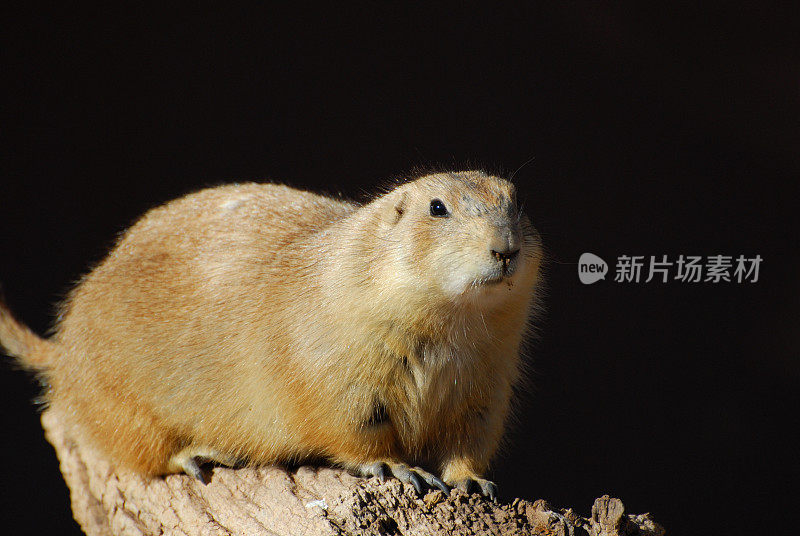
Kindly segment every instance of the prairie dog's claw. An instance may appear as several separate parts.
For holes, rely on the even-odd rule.
[[[387,468],[385,464],[381,463],[377,466],[375,477],[376,475],[380,482],[385,482],[387,478],[386,471]]]
[[[480,478],[465,478],[456,483],[455,486],[461,489],[467,493],[471,493],[476,488],[482,495],[487,497],[494,502],[497,502],[498,488],[496,484],[492,481]]]
[[[169,472],[183,472],[188,475],[195,478],[204,484],[208,484],[208,480],[202,470],[200,464],[207,461],[218,463],[229,466],[235,466],[237,461],[234,457],[221,453],[215,449],[203,447],[187,447],[171,457],[169,464]]]
[[[193,457],[187,457],[183,462],[183,469],[186,474],[199,480],[203,484],[207,486],[208,482],[204,475],[202,470],[197,462],[197,458]]]
[[[431,480],[427,483],[443,491],[445,495],[449,497],[450,493],[450,489],[448,485],[440,479],[432,475],[431,476]]]
[[[412,471],[410,471],[408,475],[408,479],[415,489],[420,496],[424,496],[424,490],[421,479],[420,480],[419,476]]]
[[[483,495],[489,497],[493,502],[497,502],[497,498],[498,490],[497,485],[491,481],[486,480],[479,484]]]
[[[385,482],[387,475],[387,464],[383,462],[377,462],[373,463],[360,465],[357,469],[357,473],[361,476],[369,478],[372,477],[377,477],[380,482]]]

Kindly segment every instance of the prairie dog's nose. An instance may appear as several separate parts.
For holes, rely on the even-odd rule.
[[[506,263],[514,259],[518,254],[520,250],[520,240],[517,232],[507,229],[503,229],[493,241],[490,246],[490,252],[493,257],[499,261]]]

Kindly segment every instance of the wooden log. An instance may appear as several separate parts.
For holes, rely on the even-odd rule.
[[[113,467],[89,448],[78,444],[67,436],[56,412],[48,410],[41,416],[45,433],[57,452],[62,473],[70,489],[73,515],[88,536],[195,535],[400,535],[516,535],[529,534],[559,536],[663,536],[664,530],[647,515],[626,515],[621,500],[604,496],[596,500],[590,518],[583,518],[570,509],[556,511],[546,502],[515,499],[510,503],[494,503],[478,495],[453,490],[449,499],[440,491],[430,491],[423,497],[418,497],[412,487],[393,480],[382,482],[354,477],[342,470],[328,467],[301,467],[295,470],[272,466],[237,468],[213,467],[208,485],[184,475],[171,475],[161,478],[147,478]]]

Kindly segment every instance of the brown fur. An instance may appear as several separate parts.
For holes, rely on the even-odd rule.
[[[77,436],[100,448],[115,462],[150,476],[180,470],[175,458],[183,451],[210,458],[264,464],[322,457],[357,471],[374,462],[421,464],[453,485],[482,476],[501,438],[513,386],[519,375],[519,353],[533,304],[541,256],[538,234],[514,207],[512,184],[479,172],[433,174],[407,183],[362,206],[272,184],[229,185],[197,192],[150,211],[126,232],[105,260],[83,279],[64,303],[55,335],[47,341],[38,338],[0,306],[0,342],[25,364],[41,371],[49,385],[45,399],[67,418]],[[499,263],[490,250],[508,237],[522,247],[512,275],[488,282]],[[441,199],[452,213],[447,218],[433,218],[428,209],[433,198]],[[369,423],[376,410],[384,421]]]

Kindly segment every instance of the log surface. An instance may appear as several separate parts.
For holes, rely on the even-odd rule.
[[[515,499],[510,503],[497,504],[477,495],[453,490],[449,499],[440,491],[430,491],[423,497],[418,497],[412,487],[393,480],[382,482],[357,478],[339,469],[303,467],[293,471],[279,467],[213,468],[208,486],[185,475],[170,475],[163,478],[145,478],[124,470],[116,470],[101,457],[67,437],[56,413],[49,409],[41,416],[46,435],[57,452],[62,473],[70,490],[73,515],[88,536],[195,535],[392,535],[518,535],[529,534],[555,536],[662,536],[666,532],[647,515],[627,515],[621,501],[606,495],[596,500],[587,519],[569,509],[554,510],[547,502]]]

